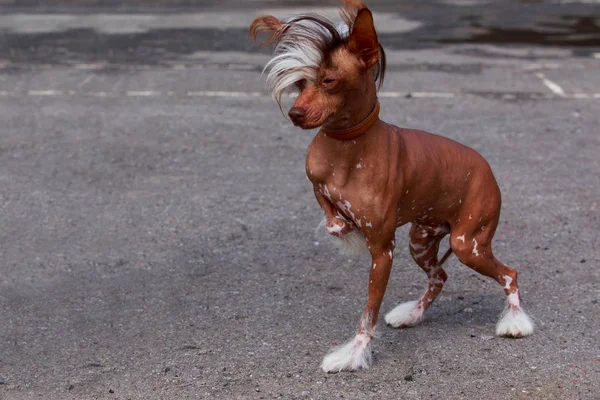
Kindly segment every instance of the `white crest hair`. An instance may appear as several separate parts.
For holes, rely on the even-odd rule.
[[[271,16],[258,17],[250,27],[250,35],[256,38],[261,33],[271,33],[262,46],[273,43],[275,47],[272,59],[268,62],[263,71],[267,73],[266,83],[268,89],[281,107],[280,100],[284,93],[295,89],[297,83],[305,80],[306,84],[316,83],[318,70],[324,59],[330,52],[345,45],[350,37],[357,17],[360,11],[366,7],[360,0],[343,0],[345,5],[340,11],[342,21],[335,23],[325,17],[313,14],[299,15],[282,22]],[[379,59],[374,69],[374,75],[379,90],[382,85],[385,72],[386,60],[384,49],[379,44]]]
[[[341,23],[336,27],[333,22],[324,17],[316,15],[302,15],[291,18],[285,22],[285,26],[274,50],[274,57],[268,62],[263,71],[267,73],[266,84],[275,99],[279,102],[282,95],[286,92],[294,89],[296,82],[304,80],[310,83],[316,81],[318,68],[322,62],[326,52],[335,47],[342,44],[343,39],[348,36],[349,28],[346,24]]]

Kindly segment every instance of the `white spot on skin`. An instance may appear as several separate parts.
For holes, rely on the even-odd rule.
[[[444,227],[438,227],[434,229],[434,235],[439,235],[441,233],[448,233],[448,230]]]
[[[337,204],[338,208],[339,208],[344,212],[345,212],[349,215],[359,228],[362,226],[359,218],[357,221],[355,213],[351,211],[351,203],[347,200],[343,201],[345,202],[338,201]],[[340,199],[341,197],[341,192],[340,194]]]
[[[459,199],[459,204],[462,204],[462,199]]]
[[[418,259],[424,256],[428,253],[429,249],[430,248],[426,248],[426,249],[420,252],[416,252],[414,251],[413,250],[412,255],[414,259]]]
[[[356,169],[358,169],[362,168],[361,164],[359,162],[356,166]]]
[[[390,250],[388,253],[390,259],[394,258],[393,257],[393,252]]]
[[[326,185],[325,184],[321,184],[321,191],[324,196],[330,200],[331,200],[331,196],[329,191]]]
[[[367,227],[372,228],[372,223],[371,222],[367,222],[366,225]]]
[[[472,214],[469,214],[469,220],[473,219],[472,218]]]
[[[510,289],[510,284],[511,284],[513,279],[509,276],[508,275],[504,275],[503,277],[505,281],[505,284],[504,289]]]
[[[342,226],[338,225],[334,225],[330,227],[326,227],[327,232],[330,234],[338,233],[342,231]]]
[[[465,242],[465,234],[462,235],[457,237],[457,240],[461,240],[464,244]]]
[[[520,306],[519,296],[518,291],[519,293],[518,288],[516,291],[512,293],[507,296],[509,305],[512,307],[517,308]]]
[[[428,211],[430,211],[434,209],[435,208],[432,207],[428,208]]]
[[[477,249],[478,244],[475,238],[473,238],[474,247],[472,253],[473,254],[477,255],[475,256],[480,256],[480,255]]]
[[[374,263],[372,269],[375,269],[377,265],[378,264]]]
[[[421,250],[429,248],[427,246],[423,246],[415,243],[410,242],[409,245],[413,250]]]

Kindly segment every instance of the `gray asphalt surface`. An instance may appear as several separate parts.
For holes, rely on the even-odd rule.
[[[478,399],[599,399],[600,384],[600,236],[600,48],[595,45],[538,43],[421,43],[423,33],[436,22],[437,3],[397,16],[390,1],[373,2],[389,41],[389,67],[381,97],[383,120],[444,135],[475,148],[489,160],[503,192],[503,213],[494,244],[496,256],[519,271],[524,305],[538,326],[534,336],[516,340],[493,337],[494,326],[504,305],[503,289],[451,258],[447,263],[448,283],[420,326],[399,331],[379,324],[372,369],[353,373],[325,374],[318,367],[328,349],[351,338],[365,303],[369,260],[342,257],[312,232],[322,217],[304,173],[305,150],[314,133],[294,128],[264,92],[260,70],[268,58],[237,35],[254,15],[247,3],[237,8],[232,2],[189,10],[197,16],[181,31],[182,16],[167,21],[168,14],[143,8],[126,9],[138,16],[119,20],[107,3],[94,10],[63,7],[54,19],[44,16],[46,3],[32,1],[19,18],[11,11],[0,15],[0,182],[0,256],[0,398],[5,399],[334,399]],[[426,287],[426,278],[408,254],[407,226],[398,230],[394,268],[382,310],[386,312],[399,302],[416,299]],[[453,7],[466,14],[471,3],[445,1],[439,7]],[[549,2],[547,15],[558,16],[559,2]],[[199,39],[177,47],[186,32]],[[274,6],[269,2],[253,2],[259,10]],[[588,2],[572,5],[571,12],[590,6]],[[72,29],[87,29],[89,41]],[[493,26],[511,26],[502,17]],[[80,19],[102,13],[106,19]],[[441,37],[440,31],[432,28],[431,37]],[[585,39],[598,36],[592,28]]]

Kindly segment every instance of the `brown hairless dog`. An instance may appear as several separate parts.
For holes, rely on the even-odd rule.
[[[328,372],[366,368],[371,364],[370,342],[373,338],[379,311],[392,267],[396,228],[410,222],[410,251],[414,260],[428,275],[428,289],[418,300],[400,304],[385,316],[386,323],[394,327],[407,327],[418,323],[427,309],[439,294],[447,277],[441,265],[452,252],[462,263],[501,284],[508,298],[508,305],[496,327],[497,336],[524,337],[533,332],[533,324],[521,307],[516,271],[497,260],[492,253],[491,243],[498,223],[501,205],[501,194],[489,165],[477,152],[450,139],[421,131],[400,128],[380,121],[377,93],[385,71],[385,54],[378,41],[370,10],[361,3],[347,1],[342,13],[345,23],[340,28],[325,18],[313,15],[298,16],[285,22],[270,16],[257,18],[249,29],[254,37],[263,32],[271,33],[265,42],[276,44],[274,57],[267,65],[267,83],[278,102],[285,91],[295,87],[300,92],[288,114],[292,122],[303,129],[321,128],[309,146],[306,161],[306,173],[313,185],[316,198],[324,212],[327,232],[355,250],[365,249],[372,256],[367,303],[354,339],[328,353],[320,366]],[[449,233],[451,249],[438,261],[439,242]]]

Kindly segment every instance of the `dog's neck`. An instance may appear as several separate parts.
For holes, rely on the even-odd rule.
[[[322,132],[333,138],[345,140],[351,140],[363,134],[378,120],[379,108],[379,103],[377,97],[377,90],[372,70],[368,70],[359,78],[364,81],[355,85],[363,88],[359,91],[349,92],[343,108],[340,110],[340,115],[333,118],[325,123],[321,128]],[[364,125],[369,125],[365,130]]]
[[[366,133],[376,122],[379,118],[379,114],[380,106],[378,101],[376,103],[369,115],[359,123],[349,128],[345,129],[328,129],[324,127],[321,128],[321,132],[332,138],[340,140],[352,140]]]

